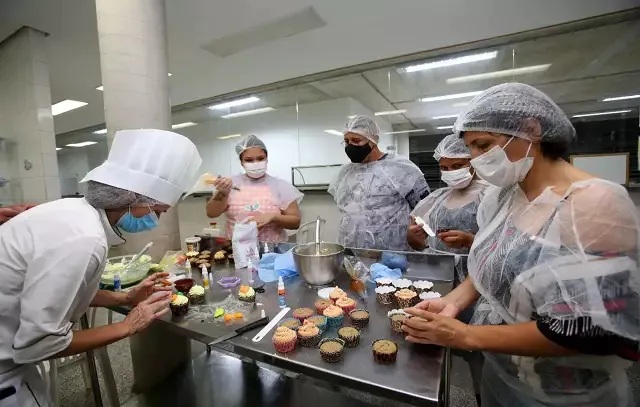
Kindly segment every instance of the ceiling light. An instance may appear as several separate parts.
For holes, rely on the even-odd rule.
[[[246,111],[234,113],[221,116],[223,118],[231,118],[244,116],[258,114],[264,113],[277,110],[271,107],[264,107],[266,108],[262,108]]]
[[[170,73],[168,73],[168,76],[171,77],[173,75]]]
[[[252,97],[245,98],[232,101],[211,106],[209,106],[209,109],[216,110],[226,109],[228,108],[235,107],[259,101],[260,99],[256,97],[252,96]]]
[[[184,122],[182,123],[174,124],[172,125],[172,129],[177,129],[194,126],[198,124],[197,123],[191,122]]]
[[[377,116],[381,116],[398,114],[402,114],[407,112],[407,110],[405,109],[401,109],[399,110],[387,111],[375,112],[374,115]]]
[[[217,137],[218,139],[222,139],[221,140],[234,138],[241,137],[241,134],[232,134],[230,135]]]
[[[62,150],[62,148],[56,147],[56,151],[58,151]]]
[[[492,59],[497,56],[497,51],[492,51],[478,54],[474,54],[460,57],[453,58],[437,61],[416,65],[409,66],[403,69],[403,71],[408,73],[413,72],[427,70],[444,67],[475,62],[480,61]]]
[[[456,94],[442,95],[443,96],[426,97],[419,100],[422,102],[431,102],[438,101],[455,99],[471,97],[481,94],[484,91],[476,91],[472,92],[468,92]]]
[[[452,125],[448,126],[439,126],[435,128],[438,130],[444,130],[453,129],[454,126]]]
[[[585,117],[596,116],[614,114],[621,114],[631,112],[630,108],[629,110],[625,110],[607,111],[601,112],[587,113],[574,115],[571,117],[576,118]]]
[[[614,101],[623,100],[640,98],[640,94],[636,94],[634,95],[620,96],[616,97],[612,97],[606,98],[601,101],[605,102]]]
[[[445,115],[432,117],[433,120],[445,119],[450,118],[457,118],[458,116],[458,114],[453,114],[451,115]]]
[[[452,107],[459,107],[468,106],[469,104],[469,102],[459,102],[461,103],[456,103],[452,104]]]
[[[96,90],[103,91],[104,89],[103,85],[98,86],[100,87],[96,87]]]
[[[94,141],[85,141],[87,142],[74,143],[65,145],[68,147],[77,147],[75,148],[83,147],[96,144],[98,143]]]
[[[351,115],[347,117],[349,118],[347,119],[352,119],[358,116],[354,115]]]
[[[526,74],[546,71],[552,64],[545,64],[543,65],[537,65],[491,72],[457,77],[447,79],[446,83],[450,84],[455,83],[461,83],[489,79],[507,77]]]
[[[427,131],[424,129],[414,129],[410,130],[406,130],[389,132],[385,133],[387,135],[402,134],[409,133],[420,132]]]
[[[94,134],[105,134],[107,133],[107,129],[99,129],[101,130],[97,130],[92,133]]]
[[[89,103],[79,101],[69,100],[64,100],[51,106],[52,114],[54,116],[76,109],[87,105]]]
[[[334,135],[341,136],[345,135],[343,133],[336,130],[324,130],[325,133],[328,133]]]

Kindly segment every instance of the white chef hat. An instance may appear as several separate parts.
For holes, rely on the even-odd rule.
[[[122,130],[117,132],[107,158],[105,162],[88,173],[81,182],[95,181],[140,194],[171,206],[175,205],[180,197],[190,186],[202,162],[196,147],[189,139],[179,134],[169,131],[150,129]]]

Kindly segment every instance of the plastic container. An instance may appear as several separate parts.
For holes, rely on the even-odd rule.
[[[114,278],[116,274],[120,277],[121,287],[126,287],[137,283],[145,278],[152,264],[152,258],[148,255],[143,255],[133,264],[126,268],[127,264],[132,260],[135,255],[126,255],[124,256],[112,257],[107,259],[107,263],[101,277],[100,283],[108,287],[113,287],[114,283]]]
[[[200,246],[201,238],[199,237],[189,237],[185,239],[186,251],[187,252],[199,252],[200,250]]]
[[[278,285],[278,297],[279,307],[281,308],[285,308],[286,306],[286,291],[283,280],[282,276],[279,276]]]

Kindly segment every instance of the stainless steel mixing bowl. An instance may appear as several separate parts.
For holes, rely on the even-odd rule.
[[[344,247],[338,244],[330,243],[319,243],[319,254],[316,254],[316,243],[306,243],[308,244],[297,245],[293,250],[293,255],[297,270],[305,281],[309,284],[315,286],[319,286],[326,285],[334,281],[342,265],[343,261]]]

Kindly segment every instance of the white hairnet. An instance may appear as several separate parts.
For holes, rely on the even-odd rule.
[[[343,134],[350,132],[360,135],[377,144],[379,140],[380,129],[376,122],[370,117],[362,115],[357,115],[351,119],[347,122],[344,129]]]
[[[246,137],[246,138],[236,145],[235,150],[239,157],[244,151],[250,148],[256,147],[264,150],[267,154],[267,148],[263,141],[258,138],[256,135],[251,135]]]
[[[494,132],[517,137],[533,141],[569,144],[575,136],[576,132],[567,116],[546,94],[531,86],[519,83],[507,83],[492,87],[474,98],[464,112],[460,114],[454,125],[454,133],[460,136],[466,131]]]
[[[156,205],[164,205],[163,203],[134,192],[112,186],[95,181],[87,181],[87,189],[85,193],[85,198],[90,205],[99,209],[105,209],[126,208],[132,206],[137,206],[146,204],[151,206]]]
[[[472,158],[469,150],[462,139],[456,134],[452,134],[445,137],[437,146],[434,152],[434,159],[438,161],[442,158]]]

